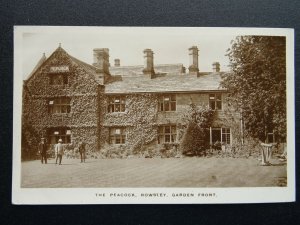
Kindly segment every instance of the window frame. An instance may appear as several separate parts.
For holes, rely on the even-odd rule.
[[[50,74],[49,75],[49,83],[51,86],[54,85],[68,85],[69,83],[68,74],[66,73],[52,73]],[[58,82],[59,81],[61,82]]]
[[[63,144],[69,144],[71,143],[71,139],[72,131],[69,127],[51,127],[53,128],[48,128],[47,132],[48,138],[50,144],[54,144],[58,143],[58,140],[62,138]],[[54,140],[55,139],[54,143],[52,140]]]
[[[223,109],[222,94],[223,93],[210,93],[209,96],[209,106],[211,109],[215,111],[215,110],[218,111]],[[213,108],[212,106],[213,103]]]
[[[108,112],[111,113],[124,113],[126,110],[126,96],[123,96],[119,95],[117,96],[109,96],[108,103]],[[119,110],[116,110],[117,109]]]
[[[159,101],[159,105],[158,107],[160,112],[173,112],[177,110],[177,101],[176,94],[165,94],[161,96],[160,95]]]
[[[109,129],[109,144],[117,145],[121,145],[126,144],[126,138],[127,140],[126,133],[126,128],[124,127],[112,127],[110,128]],[[117,132],[118,131],[120,132]]]
[[[169,125],[162,125],[158,127],[158,144],[172,143],[176,143],[177,133],[177,126],[173,124]],[[167,129],[167,133],[166,131]],[[166,141],[167,140],[169,141]]]
[[[227,127],[222,127],[221,130],[221,142],[227,144],[229,144],[230,146],[231,142],[231,129]],[[225,142],[224,140],[225,138]],[[229,139],[229,143],[228,141]]]
[[[51,114],[67,114],[71,113],[71,98],[66,96],[60,96],[62,97],[57,97],[48,99],[48,113]],[[67,102],[64,102],[65,101]]]

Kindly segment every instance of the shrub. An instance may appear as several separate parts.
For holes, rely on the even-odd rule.
[[[186,131],[183,136],[182,140],[180,144],[180,148],[182,152],[182,154],[187,155],[191,155],[191,156],[195,155],[198,156],[202,155],[206,155],[206,149],[210,146],[207,146],[207,132],[204,131],[206,130],[198,126],[194,123],[190,122],[187,127]]]
[[[183,114],[182,118],[185,124],[182,126],[183,132],[182,137],[180,141],[180,147],[182,154],[187,155],[193,156],[194,155],[198,156],[202,155],[206,155],[206,149],[210,148],[208,147],[209,140],[209,135],[206,129],[211,126],[214,114],[214,111],[209,108],[205,106],[197,106],[192,103],[189,108],[188,111]]]
[[[130,155],[130,151],[129,148],[125,145],[113,145],[105,144],[101,150],[100,149],[100,154],[92,154],[91,157],[96,158],[126,158]]]

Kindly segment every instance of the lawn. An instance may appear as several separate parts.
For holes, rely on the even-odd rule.
[[[286,164],[273,159],[272,166],[260,166],[258,160],[254,158],[194,158],[167,158],[163,159],[157,158],[100,159],[87,159],[86,163],[82,163],[77,159],[69,159],[63,158],[62,165],[56,165],[53,159],[48,161],[48,164],[41,164],[40,160],[22,162],[21,169],[21,186],[25,188],[45,188],[94,187],[253,187],[282,186],[286,186]]]

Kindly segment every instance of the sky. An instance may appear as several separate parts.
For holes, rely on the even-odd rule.
[[[154,53],[154,64],[169,64],[182,63],[187,69],[189,65],[189,54],[188,49],[192,46],[197,46],[199,50],[199,71],[206,72],[212,71],[212,62],[219,62],[221,66],[221,71],[229,71],[228,65],[229,63],[226,53],[227,49],[231,46],[230,42],[236,37],[229,33],[221,32],[216,29],[184,28],[149,27],[151,28],[116,27],[38,27],[35,29],[28,29],[22,36],[22,49],[23,79],[26,79],[44,53],[49,57],[61,43],[62,48],[74,57],[89,64],[93,64],[93,48],[109,48],[110,64],[114,65],[114,59],[119,58],[122,66],[143,65],[144,61],[143,54],[143,49],[150,48]]]

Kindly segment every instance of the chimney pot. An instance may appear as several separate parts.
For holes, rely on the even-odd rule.
[[[119,67],[120,65],[120,59],[115,59],[114,61],[114,65],[115,67]]]
[[[215,62],[212,64],[213,70],[213,72],[220,72],[220,63],[219,62]]]

